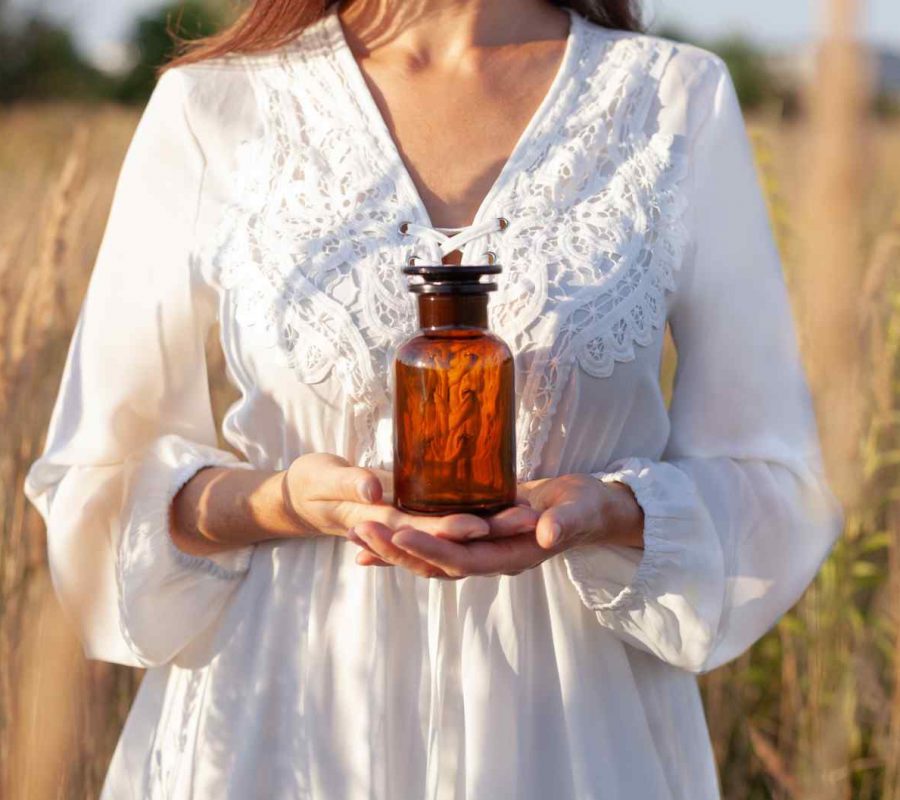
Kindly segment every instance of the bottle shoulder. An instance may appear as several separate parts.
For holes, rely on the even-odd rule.
[[[478,341],[483,340],[498,344],[508,349],[506,342],[500,337],[488,329],[472,327],[448,327],[421,329],[407,338],[400,346],[401,348],[413,343],[423,342],[466,341]]]
[[[511,350],[502,338],[485,329],[458,328],[449,329],[426,331],[421,330],[404,342],[397,350],[395,356],[396,361],[412,365],[430,362],[432,357],[446,358],[464,354],[467,358],[476,357],[497,362],[511,361],[513,357]]]

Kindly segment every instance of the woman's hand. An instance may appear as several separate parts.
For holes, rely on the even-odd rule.
[[[513,509],[492,525],[478,516],[461,514],[436,517],[405,514],[391,505],[392,483],[389,473],[351,466],[345,459],[330,454],[309,454],[296,459],[287,470],[281,472],[210,467],[198,471],[173,499],[170,532],[176,546],[188,554],[203,556],[269,540],[323,535],[346,536],[358,524],[376,524],[391,532],[411,527],[437,537],[448,537],[461,541],[487,536],[494,529],[507,536],[532,529],[536,520],[534,512],[527,508]],[[401,552],[395,553],[396,563],[416,571],[434,573],[434,569]]]
[[[491,531],[489,537],[466,541],[453,537],[433,535],[426,531],[413,527],[392,531],[385,526],[370,523],[356,526],[355,532],[366,549],[356,559],[362,565],[389,565],[404,566],[401,559],[412,557],[432,568],[434,577],[459,578],[472,575],[518,574],[569,548],[588,544],[601,543],[641,547],[643,540],[643,513],[629,487],[620,483],[604,483],[589,475],[568,475],[558,478],[531,482],[520,486],[520,498],[529,504],[536,517],[532,530],[522,533],[511,532],[504,516],[515,510],[509,510],[489,520]]]
[[[366,523],[379,524],[393,531],[412,527],[435,536],[464,541],[490,535],[493,529],[488,521],[475,515],[461,514],[430,516],[408,514],[392,506],[392,476],[389,472],[351,466],[345,459],[330,454],[311,454],[296,459],[284,475],[283,488],[284,507],[296,526],[309,532],[343,536],[356,526]],[[535,519],[529,508],[512,509],[494,523],[505,536],[519,533],[533,526]]]
[[[415,530],[436,540],[470,541],[490,534],[510,537],[533,530],[538,516],[527,506],[517,506],[488,521],[473,515],[423,516],[407,514],[392,506],[392,477],[389,473],[350,466],[346,460],[334,455],[315,454],[297,458],[285,475],[285,504],[300,526],[312,531],[335,535],[345,535],[366,551],[373,559],[373,564],[384,565],[388,563],[377,556],[379,552],[389,557],[391,564],[403,567],[424,577],[448,577],[441,569],[391,544],[391,537],[400,531]],[[382,538],[378,551],[370,547],[366,538],[377,530]]]
[[[643,548],[644,514],[631,489],[625,483],[605,482],[586,474],[573,474],[551,479],[534,481],[520,486],[520,492],[541,515],[536,530],[537,538],[542,547],[564,549],[585,544],[601,543]]]

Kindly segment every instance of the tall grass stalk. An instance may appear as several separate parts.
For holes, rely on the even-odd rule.
[[[83,660],[79,645],[54,596],[47,569],[44,533],[39,518],[21,493],[25,474],[41,447],[74,319],[72,309],[77,308],[96,250],[124,142],[134,123],[130,114],[95,112],[92,119],[108,139],[99,143],[78,120],[83,110],[63,107],[37,111],[24,108],[0,114],[0,184],[15,187],[10,203],[0,203],[0,412],[0,724],[0,797],[31,800],[96,796],[135,678],[127,671]]]
[[[853,573],[866,527],[859,513],[864,495],[860,447],[871,406],[870,368],[862,334],[860,298],[865,277],[861,211],[863,206],[868,128],[869,93],[866,54],[857,37],[861,0],[829,0],[825,5],[825,34],[818,47],[817,75],[809,94],[809,163],[803,235],[803,252],[797,294],[809,375],[816,402],[826,466],[832,485],[848,513],[848,530],[798,611],[806,635],[805,682],[798,731],[797,766],[804,797],[819,800],[850,797],[856,781],[851,757],[865,745],[858,741],[856,722],[860,689],[855,656],[861,633],[849,612],[858,596]]]

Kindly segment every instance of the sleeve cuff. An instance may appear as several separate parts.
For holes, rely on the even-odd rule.
[[[590,545],[567,550],[563,554],[567,572],[583,603],[592,611],[602,612],[634,608],[641,605],[655,579],[671,560],[665,537],[664,518],[659,513],[654,482],[650,470],[642,467],[639,459],[629,459],[621,463],[614,471],[594,473],[593,477],[606,483],[619,482],[629,485],[644,513],[643,549],[602,545]]]
[[[248,571],[254,547],[250,546],[205,556],[190,555],[177,548],[170,535],[170,510],[173,499],[180,490],[197,472],[206,467],[253,468],[249,463],[242,462],[229,452],[189,441],[176,436],[165,436],[158,441],[134,468],[132,479],[128,483],[126,515],[127,525],[122,544],[129,561],[143,561],[158,563],[176,562],[186,568],[202,571],[222,579],[234,579]]]
[[[173,552],[174,558],[187,567],[204,571],[219,578],[232,579],[240,576],[248,570],[254,549],[253,545],[206,556],[196,556],[184,552],[175,545],[169,533],[171,504],[175,497],[187,482],[202,469],[209,467],[247,468],[252,469],[252,465],[240,461],[226,453],[214,451],[209,454],[198,453],[176,468],[171,477],[169,485],[163,495],[161,506],[147,504],[146,508],[136,508],[137,512],[144,511],[147,518],[159,517],[153,527],[163,531],[165,535],[158,538],[164,541]]]
[[[672,664],[690,670],[700,670],[708,655],[722,614],[725,583],[723,550],[712,521],[690,477],[673,464],[634,457],[611,465],[610,471],[594,474],[602,482],[623,482],[631,488],[644,512],[644,550],[598,544],[579,547],[562,552],[567,574],[585,607],[594,612],[600,623],[631,643]]]
[[[170,536],[170,506],[175,495],[194,474],[204,467],[253,468],[227,451],[195,443],[177,436],[165,436],[127,466],[123,533],[117,551],[117,576],[122,632],[132,648],[146,664],[166,663],[200,633],[212,624],[249,569],[254,545],[209,556],[192,556],[178,549]]]

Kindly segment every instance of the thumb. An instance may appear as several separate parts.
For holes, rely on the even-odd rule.
[[[344,501],[370,504],[379,502],[383,495],[383,486],[377,475],[371,470],[350,465],[344,458],[330,454],[318,454],[309,458],[302,472],[297,477],[305,482],[304,493],[309,500]]]
[[[538,544],[546,550],[557,548],[576,537],[581,533],[584,526],[584,521],[578,504],[574,502],[564,502],[548,509],[541,514],[536,527],[536,536]]]

